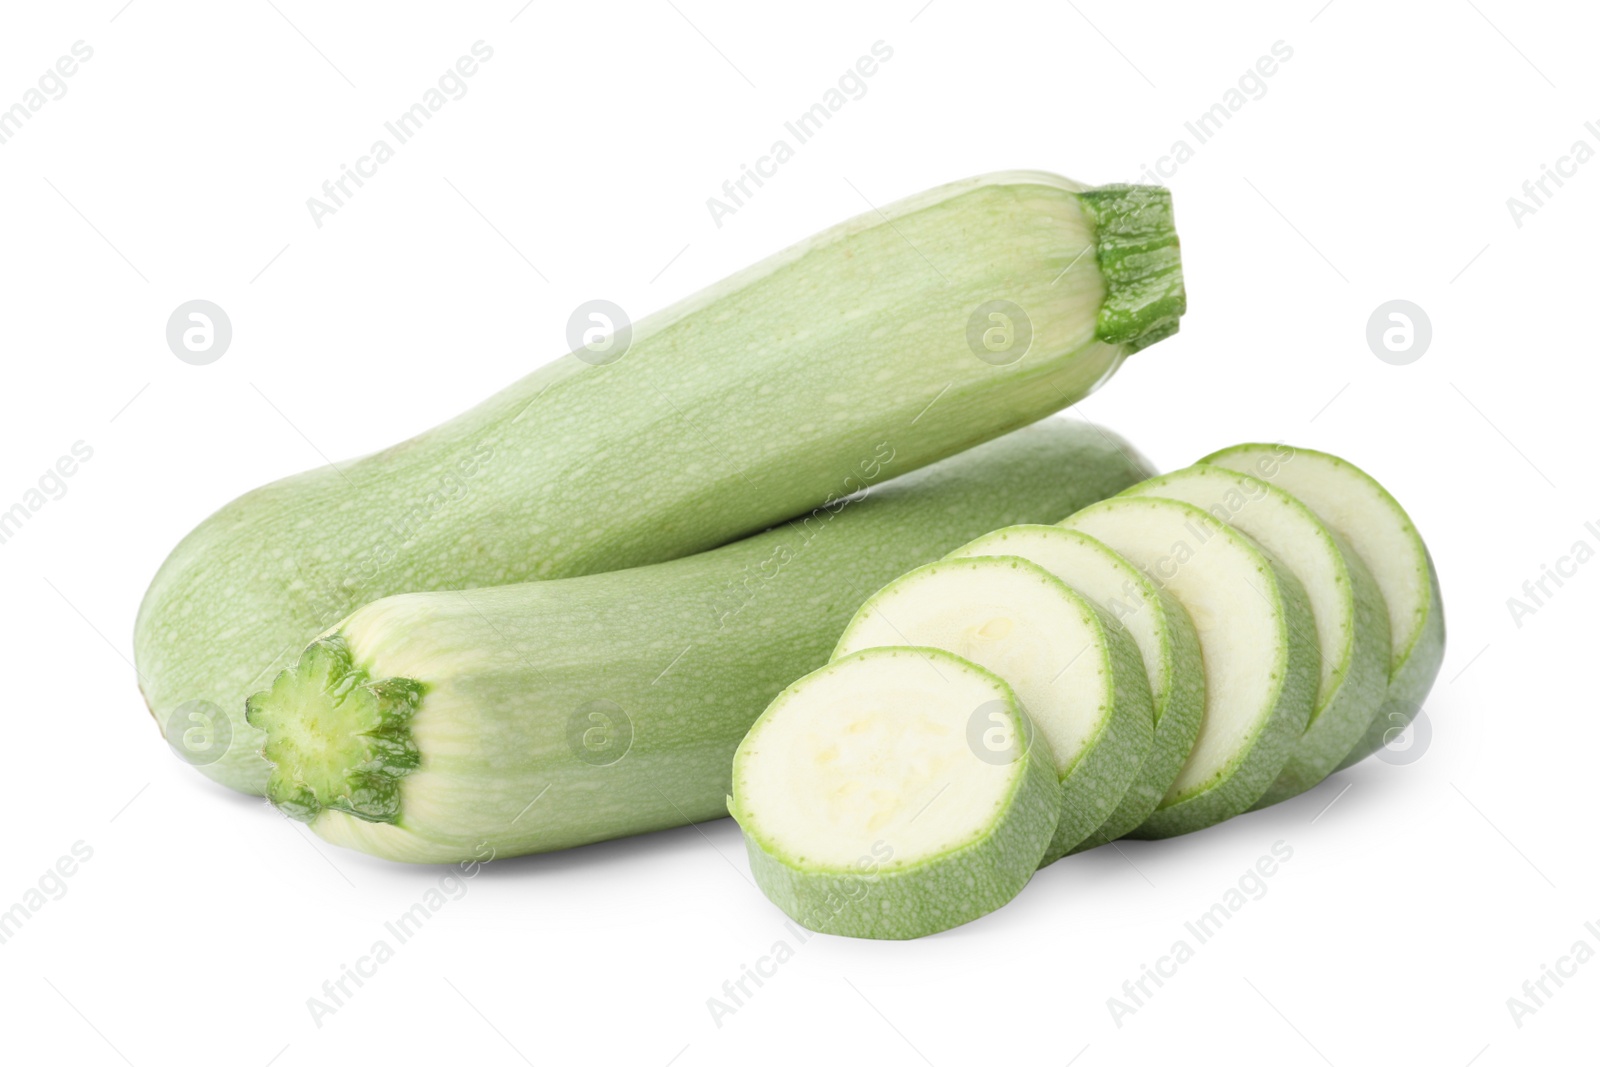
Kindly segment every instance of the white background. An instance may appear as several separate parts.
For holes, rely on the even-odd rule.
[[[94,55],[0,152],[0,282],[6,403],[0,421],[0,509],[12,505],[78,440],[94,455],[0,552],[6,662],[1,910],[81,840],[94,854],[0,951],[0,1044],[11,1062],[300,1064],[459,1059],[485,1063],[1026,1062],[1524,1063],[1590,1060],[1600,963],[1586,965],[1518,1028],[1505,1002],[1600,920],[1600,873],[1588,835],[1596,745],[1593,647],[1600,564],[1586,566],[1518,627],[1505,603],[1600,520],[1593,484],[1595,243],[1600,161],[1583,167],[1518,227],[1506,201],[1581,138],[1600,149],[1592,8],[1488,1],[1183,4],[904,2],[772,5],[656,0],[625,4],[312,4],[304,0],[6,5],[0,37],[0,108],[83,39]],[[1192,306],[1179,336],[1139,355],[1077,411],[1127,434],[1164,469],[1241,439],[1283,440],[1345,454],[1391,487],[1429,539],[1444,585],[1451,639],[1419,759],[1368,762],[1291,802],[1180,840],[1105,848],[1048,868],[1008,907],[967,927],[910,944],[795,937],[753,886],[731,821],[492,866],[319,1029],[305,1003],[441,877],[330,848],[265,806],[212,785],[172,756],[143,709],[128,660],[135,606],[158,563],[182,534],[230,497],[267,480],[409,437],[565,351],[565,319],[579,302],[604,296],[640,316],[839,219],[947,180],[999,168],[1038,167],[1092,182],[1134,180],[1182,137],[1196,150],[1172,178]],[[304,204],[480,38],[495,54],[419,136],[319,229]],[[828,126],[719,229],[704,204],[881,39],[894,55]],[[1294,855],[1229,924],[1119,1028],[1106,1004],[1280,840]],[[227,309],[235,340],[216,364],[186,366],[165,345],[167,315],[194,297]],[[1434,341],[1418,362],[1394,367],[1367,348],[1367,317],[1395,297],[1426,309]],[[1184,130],[1280,40],[1294,54],[1207,144]],[[747,1004],[717,1026],[706,1001],[782,939],[797,951]]]

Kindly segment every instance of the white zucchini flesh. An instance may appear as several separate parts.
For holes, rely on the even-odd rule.
[[[1141,824],[1154,811],[1189,756],[1199,729],[1204,707],[1204,678],[1199,640],[1187,612],[1136,567],[1102,543],[1082,532],[1051,525],[1022,524],[991,532],[950,553],[950,558],[1011,555],[1038,564],[1100,607],[1102,611],[1126,629],[1141,655],[1152,697],[1154,728],[1151,745],[1128,791],[1111,815],[1071,851],[1079,851],[1120,838]]]
[[[848,624],[835,651],[836,657],[879,646],[914,645],[944,648],[1006,679],[1048,745],[1062,789],[1060,818],[1044,863],[1062,857],[1110,816],[1135,779],[1152,740],[1153,718],[1150,690],[1138,648],[1124,629],[1045,569],[1017,557],[942,560],[911,571],[871,596]]]
[[[1368,474],[1347,461],[1325,453],[1278,444],[1244,444],[1207,456],[1203,462],[1245,471],[1296,496],[1348,542],[1370,570],[1385,601],[1390,625],[1389,681],[1383,705],[1364,734],[1336,768],[1348,767],[1383,747],[1421,708],[1442,664],[1446,639],[1442,599],[1436,571],[1421,535],[1397,500]]]
[[[1339,537],[1296,497],[1252,476],[1222,467],[1201,464],[1142,482],[1125,491],[1127,495],[1156,496],[1191,503],[1246,534],[1300,581],[1310,603],[1320,661],[1318,692],[1311,720],[1279,777],[1258,802],[1258,808],[1285,800],[1317,785],[1335,769],[1369,727],[1382,704],[1388,680],[1389,628],[1386,606],[1375,580],[1354,550],[1346,551]]]
[[[1217,522],[1197,507],[1166,499],[1119,497],[1088,507],[1063,520],[1062,525],[1088,533],[1127,558],[1185,607],[1199,635],[1205,675],[1205,710],[1194,748],[1155,812],[1128,836],[1147,838],[1166,837],[1201,829],[1250,809],[1278,776],[1309,720],[1316,693],[1317,657],[1309,606],[1298,581],[1271,561],[1247,536]]]
[[[927,935],[976,919],[1010,900],[1027,884],[1053,834],[1059,807],[1059,789],[1046,746],[1025,743],[1033,732],[1014,693],[1000,678],[941,649],[875,648],[833,661],[785,689],[758,719],[735,753],[729,809],[742,828],[753,875],[765,894],[788,915],[811,930],[858,937],[901,939]],[[999,744],[977,740],[999,734]]]

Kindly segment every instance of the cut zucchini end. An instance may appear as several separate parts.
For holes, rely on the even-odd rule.
[[[404,677],[373,681],[354,661],[346,641],[337,634],[318,639],[304,651],[296,664],[279,673],[268,690],[256,694],[246,701],[246,720],[267,735],[261,752],[272,766],[266,796],[288,816],[309,823],[325,810],[341,811],[372,822],[396,823],[400,814],[400,779],[417,768],[421,758],[410,732],[410,722],[424,692],[424,685]]]
[[[1186,305],[1179,244],[1174,224],[1170,190],[1160,186],[1115,184],[1086,190],[1077,195],[1096,223],[1095,253],[1107,292],[1098,314],[1096,336],[1100,341],[1122,345],[1128,355],[1176,333]]]
[[[1053,835],[1062,802],[1048,746],[1032,742],[1027,719],[1010,687],[998,677],[948,652],[930,648],[877,648],[856,652],[813,672],[779,695],[746,737],[735,757],[730,810],[744,831],[753,875],[770,900],[803,926],[824,933],[880,939],[905,939],[935,933],[978,918],[1008,901],[1027,883]]]

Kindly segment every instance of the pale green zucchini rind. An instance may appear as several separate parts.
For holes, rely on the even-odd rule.
[[[1274,563],[1251,539],[1189,504],[1154,497],[1121,497],[1089,506],[1061,523],[1095,537],[1139,567],[1186,609],[1199,636],[1205,675],[1205,714],[1192,751],[1155,812],[1127,836],[1158,839],[1203,829],[1250,809],[1279,775],[1307,724],[1316,698],[1318,666],[1309,602],[1297,579]]]
[[[905,939],[933,934],[976,919],[1010,901],[1027,884],[1050,840],[1060,808],[1059,786],[1047,746],[1022,742],[1031,732],[1015,694],[1001,678],[939,648],[875,647],[835,660],[785,689],[756,722],[734,756],[729,810],[743,830],[753,876],[769,899],[799,924],[820,932],[864,938]],[[1009,750],[981,755],[970,740],[975,715],[988,725],[1002,719]]]
[[[837,659],[867,648],[910,644],[944,649],[997,674],[1013,688],[1050,750],[1061,786],[1061,815],[1043,863],[1062,857],[1109,817],[1132,784],[1151,745],[1154,715],[1147,676],[1137,647],[1123,627],[1043,567],[1014,556],[943,559],[899,577],[869,598],[846,627],[833,656]]]
[[[1367,732],[1336,769],[1347,768],[1393,743],[1421,710],[1441,668],[1446,642],[1445,624],[1439,580],[1430,554],[1424,549],[1428,570],[1429,601],[1425,623],[1409,654],[1396,672],[1392,674],[1383,704]]]
[[[1321,452],[1278,444],[1241,444],[1206,457],[1204,462],[1243,470],[1298,497],[1343,538],[1365,562],[1386,602],[1390,633],[1389,681],[1385,698],[1366,731],[1335,769],[1346,768],[1384,747],[1422,707],[1442,664],[1446,641],[1444,612],[1437,574],[1423,539],[1400,503],[1371,476],[1346,460]]]
[[[1158,496],[1190,503],[1250,536],[1267,554],[1296,577],[1309,596],[1320,663],[1318,692],[1311,720],[1280,775],[1255,806],[1264,807],[1297,795],[1323,782],[1367,730],[1388,683],[1389,637],[1386,607],[1374,579],[1354,551],[1346,552],[1339,537],[1297,498],[1248,474],[1222,467],[1201,464],[1150,479],[1126,490],[1124,495]]]
[[[268,751],[281,759],[272,794],[326,840],[392,859],[432,863],[470,859],[489,846],[500,856],[553,850],[720,817],[725,811],[732,754],[752,722],[783,687],[826,662],[842,629],[870,590],[996,526],[1047,519],[1116,493],[1151,472],[1125,441],[1077,421],[1057,417],[876,487],[869,492],[752,538],[676,561],[579,578],[458,592],[417,593],[386,598],[357,610],[318,645],[342,641],[350,656],[335,685],[321,685],[318,672],[300,667],[253,704],[268,730]],[[368,735],[375,731],[369,703],[353,697],[361,687],[406,678],[425,690],[398,738],[416,747],[418,762],[407,774],[390,773],[399,807],[356,790],[375,789]]]
[[[1187,612],[1130,562],[1090,536],[1058,526],[1033,524],[1008,527],[980,537],[951,553],[951,557],[1013,555],[1040,565],[1098,605],[1102,611],[1127,630],[1139,652],[1152,696],[1154,728],[1150,747],[1131,785],[1112,813],[1070,851],[1080,851],[1121,838],[1142,823],[1154,811],[1188,758],[1199,730],[1204,708],[1204,678],[1199,640]]]
[[[272,483],[228,504],[186,536],[158,571],[140,607],[133,646],[146,703],[163,730],[182,704],[206,700],[229,715],[232,745],[200,771],[234,789],[260,793],[268,781],[260,734],[246,723],[244,701],[318,636],[360,606],[391,594],[491,586],[577,576],[659,562],[715,547],[1028,424],[1092,392],[1131,352],[1172,331],[1182,293],[1166,191],[1094,191],[1051,174],[994,174],[943,186],[832,228],[631,326],[631,342],[609,363],[582,352],[551,363],[456,418],[381,452]],[[993,358],[972,340],[974,318],[995,303],[1009,305],[1015,350]]]

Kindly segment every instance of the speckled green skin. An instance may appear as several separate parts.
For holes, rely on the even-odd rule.
[[[1373,489],[1385,505],[1399,517],[1422,562],[1430,595],[1410,620],[1409,633],[1396,642],[1391,628],[1391,656],[1388,688],[1366,731],[1334,770],[1343,770],[1384,747],[1397,731],[1403,730],[1425,701],[1441,667],[1446,645],[1446,630],[1441,590],[1436,568],[1420,534],[1399,502],[1370,475],[1342,458],[1314,450],[1295,447],[1287,451],[1333,465]],[[1287,446],[1250,442],[1224,449],[1201,460],[1252,472],[1253,462],[1262,457],[1279,456]],[[1321,516],[1355,549],[1360,550],[1353,537],[1328,515]],[[1283,486],[1293,492],[1292,483]]]
[[[1016,763],[1010,789],[983,834],[943,853],[857,869],[813,866],[787,856],[780,844],[767,840],[756,820],[739,803],[740,760],[735,756],[730,812],[742,827],[752,872],[758,885],[771,901],[802,926],[824,933],[872,939],[909,939],[936,933],[975,920],[1015,898],[1039,866],[1060,810],[1060,791],[1048,746],[1033,743]],[[1016,736],[1026,736],[1022,710],[1007,685],[989,672],[941,649],[921,648],[915,653],[938,659],[942,670],[971,670],[994,680],[997,699],[1008,703]],[[841,669],[860,659],[914,653],[910,648],[879,647],[858,652],[821,668],[816,674]],[[762,718],[781,712],[785,697],[805,687],[804,677],[779,696]],[[759,736],[760,720],[750,730],[751,739]]]
[[[1151,747],[1132,784],[1114,812],[1071,851],[1078,852],[1130,835],[1154,813],[1187,759],[1202,722],[1204,707],[1204,675],[1197,634],[1187,614],[1164,593],[1160,593],[1161,610],[1177,612],[1177,617],[1169,623],[1170,657],[1175,666],[1163,713],[1155,725]]]
[[[1177,796],[1167,795],[1144,822],[1124,836],[1142,839],[1167,838],[1203,829],[1249,810],[1276,779],[1309,722],[1318,687],[1318,657],[1310,608],[1304,589],[1293,575],[1276,565],[1253,541],[1233,528],[1216,524],[1203,510],[1177,501],[1126,496],[1097,504],[1063,521],[1062,525],[1094,534],[1096,509],[1133,509],[1150,506],[1182,510],[1190,521],[1206,526],[1214,536],[1225,537],[1252,557],[1265,596],[1273,606],[1277,633],[1270,655],[1268,673],[1272,683],[1254,729],[1210,780],[1198,783]]]
[[[1431,596],[1424,610],[1424,623],[1409,651],[1403,656],[1391,675],[1384,701],[1366,732],[1336,769],[1347,768],[1385,747],[1409,724],[1425,702],[1442,664],[1446,642],[1445,624],[1440,585],[1430,554],[1425,550]]]
[[[1388,687],[1389,621],[1383,597],[1363,559],[1338,533],[1330,530],[1346,565],[1355,620],[1355,649],[1352,656],[1353,665],[1334,702],[1330,702],[1313,719],[1279,777],[1258,802],[1257,809],[1279,803],[1314,787],[1336,770],[1346,765],[1352,736],[1357,746],[1370,730],[1375,708],[1381,709]]]
[[[407,594],[366,605],[338,627],[357,667],[378,682],[406,677],[427,686],[409,724],[421,765],[390,783],[399,798],[393,815],[377,820],[350,813],[337,788],[317,800],[311,827],[329,841],[400,861],[451,862],[472,857],[485,842],[500,856],[552,850],[723,816],[732,753],[761,710],[791,681],[826,662],[841,629],[870,590],[990,528],[1060,514],[1119,491],[1149,472],[1125,442],[1075,420],[1051,419],[877,487],[864,497],[723,548],[634,570],[482,590]],[[614,725],[631,724],[631,740],[614,763],[585,762],[575,744],[575,717],[597,705]],[[295,804],[307,803],[298,783],[326,779],[322,764],[350,748],[341,740],[280,770]],[[340,716],[327,702],[310,702],[301,713],[337,726]],[[355,785],[374,786],[359,759],[345,766]]]
[[[161,728],[185,701],[208,700],[228,713],[234,737],[223,757],[198,769],[232,788],[259,794],[268,781],[260,735],[244,721],[244,701],[319,634],[362,605],[395,593],[482,587],[582,575],[662,561],[714,547],[1032,422],[1090,393],[1132,351],[1173,330],[1181,288],[1174,237],[1128,227],[1118,213],[1135,195],[1124,189],[1100,198],[1095,210],[1118,220],[1099,241],[1079,184],[1033,172],[986,176],[941,187],[835,227],[632,326],[631,345],[617,361],[593,366],[572,355],[542,368],[453,420],[376,454],[275,482],[230,502],[187,536],[159,569],[138,612],[133,648],[146,702]],[[1023,307],[1032,331],[1026,354],[1001,366],[977,357],[967,337],[973,312],[997,299]],[[1142,219],[1171,219],[1164,190],[1139,193]],[[1135,240],[1138,255],[1114,254],[1123,240]],[[1149,285],[1136,268],[1143,261],[1160,277]],[[1100,273],[1101,256],[1118,266],[1113,278]],[[1116,315],[1102,325],[1100,308],[1109,301]]]
[[[1273,539],[1284,536],[1303,537],[1308,543],[1297,548],[1318,554],[1310,559],[1331,571],[1334,586],[1325,592],[1332,602],[1311,600],[1317,636],[1323,637],[1325,624],[1341,636],[1336,654],[1327,658],[1311,720],[1279,776],[1254,807],[1260,808],[1281,802],[1316,786],[1328,776],[1366,731],[1387,687],[1390,644],[1387,610],[1375,580],[1357,553],[1300,501],[1283,490],[1241,471],[1199,463],[1189,468],[1151,478],[1132,487],[1123,494],[1169,497],[1199,506],[1258,541],[1275,561],[1294,572],[1286,547]],[[1259,520],[1256,510],[1265,502],[1281,510],[1286,521],[1294,524],[1292,533]]]
[[[1140,652],[1127,632],[1086,598],[1079,598],[1096,617],[1100,632],[1100,652],[1113,679],[1113,707],[1099,733],[1062,779],[1063,810],[1058,829],[1040,863],[1044,866],[1078,849],[1115,811],[1137,780],[1153,743],[1154,713],[1150,688]]]
[[[1232,764],[1214,780],[1169,803],[1164,800],[1154,813],[1126,836],[1141,839],[1166,838],[1207,828],[1253,808],[1279,775],[1306,730],[1318,687],[1316,646],[1303,636],[1312,632],[1314,626],[1307,597],[1297,578],[1262,557],[1282,604],[1280,636],[1270,671],[1279,683],[1272,708],[1261,727]]]
[[[897,599],[929,595],[918,588],[939,581],[941,575],[960,569],[1002,567],[1024,573],[1059,596],[1067,609],[1076,613],[1092,635],[1090,646],[1081,654],[1098,659],[1110,681],[1111,701],[1101,709],[1101,721],[1070,764],[1059,769],[1062,808],[1055,833],[1040,862],[1047,865],[1067,854],[1110,816],[1133,782],[1150,747],[1154,720],[1150,688],[1140,653],[1127,633],[1098,607],[1045,568],[1021,557],[996,555],[948,558],[917,568],[883,587],[863,604],[844,631],[834,655],[839,659],[843,650],[853,648],[857,628],[880,615],[895,619],[898,629],[905,629],[905,609],[895,607]]]
[[[1053,525],[1024,524],[995,531],[959,548],[952,556],[1015,554],[1039,563],[1074,588],[1106,587],[1098,606],[1114,618],[1142,603],[1156,613],[1154,629],[1158,664],[1145,664],[1151,694],[1154,723],[1151,745],[1125,794],[1107,819],[1070,850],[1072,854],[1116,840],[1138,826],[1154,811],[1183,766],[1197,736],[1204,710],[1204,679],[1198,638],[1187,612],[1137,568],[1102,543],[1080,532]],[[1097,568],[1105,582],[1089,582],[1089,576],[1069,566],[1058,566],[1059,555],[1048,550],[1051,544],[1062,542],[1090,556],[1087,565]]]

